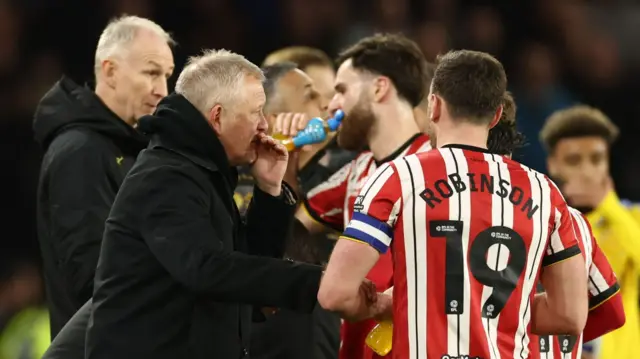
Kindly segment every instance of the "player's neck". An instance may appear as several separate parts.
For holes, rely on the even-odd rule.
[[[446,145],[455,145],[455,144],[471,146],[486,149],[487,147],[488,130],[484,127],[468,123],[452,125],[445,129],[441,129],[437,134],[437,146],[442,147]]]
[[[407,106],[390,106],[379,111],[378,118],[378,122],[375,126],[373,133],[368,142],[369,147],[372,152],[376,160],[381,160],[386,158],[392,154],[408,141],[411,137],[420,132],[418,125],[416,124],[412,109]]]

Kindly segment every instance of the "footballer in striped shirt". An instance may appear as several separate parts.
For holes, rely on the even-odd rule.
[[[357,196],[362,187],[379,166],[400,157],[431,149],[428,136],[421,132],[414,118],[412,110],[426,96],[425,78],[429,75],[426,70],[427,64],[417,44],[402,35],[379,34],[362,39],[341,53],[336,61],[339,65],[335,82],[336,93],[329,105],[330,109],[341,108],[346,114],[337,135],[338,145],[342,148],[360,152],[357,157],[325,181],[308,192],[301,208],[296,215],[299,222],[311,234],[331,228],[340,233],[345,229],[352,216],[354,208],[358,208]],[[376,324],[372,319],[356,322],[344,321],[341,330],[342,341],[339,353],[339,359],[372,359],[378,357],[363,344],[366,336]],[[367,274],[367,279],[373,282],[381,292],[391,286],[393,267],[391,254],[382,255]]]

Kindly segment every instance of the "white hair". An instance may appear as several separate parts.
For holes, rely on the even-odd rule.
[[[111,20],[100,36],[95,53],[94,69],[96,76],[99,72],[103,61],[113,56],[123,50],[136,36],[139,30],[147,30],[152,32],[164,39],[171,46],[176,44],[171,35],[160,26],[154,22],[148,19],[135,16],[125,15]]]
[[[175,92],[183,96],[204,114],[217,104],[229,107],[241,94],[242,84],[246,76],[251,76],[264,82],[264,76],[262,70],[243,56],[227,50],[205,50],[201,56],[191,57],[177,79]]]

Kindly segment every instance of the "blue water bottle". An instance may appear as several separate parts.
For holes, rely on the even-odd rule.
[[[325,121],[321,118],[317,117],[310,120],[305,128],[294,137],[281,140],[281,143],[286,147],[289,152],[306,145],[320,143],[326,140],[328,134],[337,130],[344,117],[344,112],[341,110],[337,110],[334,115],[334,116]]]

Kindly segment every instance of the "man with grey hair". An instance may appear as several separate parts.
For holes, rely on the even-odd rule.
[[[286,236],[295,210],[296,196],[282,180],[287,166],[288,154],[284,147],[266,134],[267,122],[263,114],[265,99],[260,69],[240,55],[223,50],[205,52],[202,56],[191,58],[177,80],[176,91],[162,101],[154,115],[140,119],[139,128],[150,137],[150,145],[139,157],[123,183],[106,225],[102,249],[96,275],[92,310],[88,328],[85,354],[87,359],[244,358],[249,356],[249,347],[252,306],[285,308],[310,313],[316,305],[316,296],[322,271],[322,267],[282,260]],[[233,200],[233,192],[238,180],[236,166],[249,164],[256,183],[244,222]],[[371,287],[363,284],[363,289],[370,293]]]
[[[50,313],[51,335],[53,339],[69,319],[92,295],[94,274],[98,259],[105,222],[119,187],[138,154],[147,144],[147,140],[133,128],[138,118],[153,112],[161,99],[167,95],[167,79],[172,73],[174,67],[171,47],[173,41],[167,32],[150,20],[133,16],[124,16],[111,21],[100,36],[95,53],[95,90],[77,85],[65,76],[53,86],[42,99],[36,111],[33,127],[36,139],[45,151],[40,173],[37,210],[38,235],[44,266],[44,276]]]
[[[251,342],[251,356],[255,359],[308,358],[336,358],[339,345],[339,335],[340,317],[328,312],[317,306],[312,313],[301,313],[284,309],[267,316],[264,321],[257,321],[253,327]],[[265,78],[263,85],[266,96],[264,111],[271,133],[293,136],[306,125],[308,119],[315,117],[327,117],[328,101],[319,92],[310,76],[298,68],[297,64],[289,62],[278,62],[262,68]],[[294,221],[292,235],[289,239],[285,251],[285,256],[296,261],[321,265],[326,258],[322,258],[320,244],[323,239],[318,236],[307,236],[297,237],[293,235],[296,231],[295,227],[300,224]],[[241,211],[246,209],[253,190],[253,179],[248,169],[241,166],[239,181],[234,197]],[[285,180],[288,184],[297,183],[295,176],[300,159],[298,150],[290,154]]]

